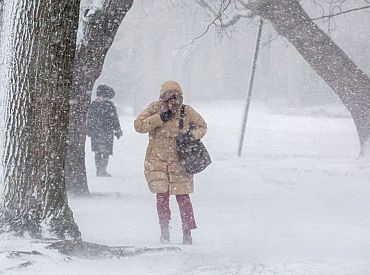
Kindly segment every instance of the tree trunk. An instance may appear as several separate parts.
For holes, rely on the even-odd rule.
[[[4,5],[3,1],[0,0],[0,33],[1,33],[3,22],[3,5]],[[1,44],[1,40],[0,42]]]
[[[364,155],[367,150],[370,139],[370,79],[331,39],[328,35],[317,26],[308,16],[302,8],[298,0],[283,0],[279,1],[269,0],[260,0],[251,5],[253,12],[263,18],[271,21],[276,31],[289,40],[303,57],[310,65],[324,80],[335,92],[350,112],[355,124],[359,137],[361,148],[360,154]]]
[[[91,99],[91,92],[95,82],[101,74],[106,54],[112,44],[117,31],[126,14],[133,4],[133,0],[105,0],[100,9],[92,8],[88,8],[83,11],[81,23],[80,27],[81,37],[77,46],[77,50],[74,64],[73,81],[71,96],[70,124],[68,140],[68,152],[66,168],[66,175],[67,189],[71,194],[80,195],[85,195],[89,194],[86,172],[85,159],[86,125],[86,119],[89,106]]]
[[[62,239],[67,238],[80,239],[80,233],[67,200],[64,175],[66,157],[69,108],[68,99],[72,81],[72,72],[75,50],[79,13],[79,0],[64,1],[60,0],[20,0],[15,3],[5,4],[4,8],[12,9],[12,19],[4,28],[10,28],[11,39],[9,52],[11,59],[9,66],[9,81],[7,85],[7,97],[5,109],[6,115],[5,128],[5,152],[2,160],[4,165],[5,203],[1,214],[5,222],[6,229],[22,234],[26,232],[35,237],[41,237],[41,233],[49,232],[52,236]]]

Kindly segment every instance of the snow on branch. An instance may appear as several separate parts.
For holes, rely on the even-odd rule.
[[[93,18],[95,14],[103,9],[103,6],[104,0],[88,0],[90,1],[85,1],[85,5],[81,5],[80,14],[80,21],[77,35],[77,39],[76,44],[77,42],[77,47],[78,49],[81,44],[82,43],[87,42],[85,38],[86,35],[85,30],[86,26],[84,24]]]
[[[80,14],[81,14],[79,28],[77,38],[77,49],[83,44],[86,46],[90,37],[89,36],[89,32],[96,30],[97,26],[102,24],[105,22],[118,22],[115,17],[120,15],[124,16],[132,6],[133,0],[129,1],[121,0],[89,0],[81,5]]]

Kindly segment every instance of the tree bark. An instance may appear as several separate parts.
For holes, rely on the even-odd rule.
[[[66,157],[69,108],[68,99],[72,81],[72,72],[75,50],[79,13],[79,0],[64,1],[60,0],[20,0],[16,3],[6,4],[8,9],[12,9],[12,21],[7,23],[5,27],[10,28],[12,37],[10,50],[11,58],[9,69],[9,82],[7,86],[7,99],[5,109],[6,115],[5,128],[5,152],[2,160],[4,165],[5,203],[1,213],[6,229],[22,234],[26,232],[35,237],[40,237],[47,232],[60,239],[70,238],[75,239],[80,239],[80,233],[67,200],[64,175]]]
[[[2,0],[0,0],[0,33],[1,33],[3,22],[3,6],[4,4]],[[1,40],[0,42],[1,44]]]
[[[355,124],[358,134],[361,148],[359,153],[363,155],[369,150],[370,134],[370,78],[345,54],[343,50],[332,41],[330,37],[313,22],[305,12],[297,0],[283,0],[279,1],[267,0],[261,0],[249,5],[254,13],[271,22],[278,33],[288,39],[295,47],[302,56],[335,92],[350,112]]]
[[[80,23],[81,40],[77,46],[77,50],[74,64],[73,77],[73,83],[71,92],[70,129],[69,127],[68,145],[69,143],[66,170],[66,179],[68,192],[77,195],[85,195],[89,194],[86,172],[85,157],[86,127],[86,118],[91,99],[91,92],[95,82],[102,72],[105,57],[112,44],[117,31],[120,25],[133,3],[133,0],[105,0],[101,9],[85,9],[82,15],[82,19]]]

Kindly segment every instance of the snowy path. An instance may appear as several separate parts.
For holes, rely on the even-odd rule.
[[[177,206],[173,197],[171,203],[173,216],[171,234],[172,245],[179,246],[183,251],[150,254],[118,260],[89,261],[75,259],[65,264],[58,256],[53,256],[51,261],[28,267],[28,274],[236,274],[370,274],[370,218],[370,189],[369,182],[370,168],[366,161],[357,159],[358,144],[354,127],[350,119],[336,119],[286,116],[269,114],[262,107],[254,106],[250,117],[244,154],[241,159],[236,156],[242,110],[241,101],[193,105],[207,120],[210,129],[205,142],[213,157],[214,163],[203,173],[196,176],[196,191],[192,196],[198,228],[194,233],[194,246],[182,246],[181,225]],[[155,196],[148,191],[143,175],[143,159],[148,136],[136,134],[132,127],[133,117],[123,117],[125,132],[124,138],[115,143],[115,154],[111,161],[109,170],[115,177],[105,179],[94,177],[93,156],[88,145],[87,161],[89,184],[93,197],[81,199],[71,198],[70,202],[85,240],[110,245],[132,245],[138,247],[159,247],[159,230],[155,209]],[[233,107],[236,112],[226,114],[221,111]],[[19,272],[10,274],[24,274]]]

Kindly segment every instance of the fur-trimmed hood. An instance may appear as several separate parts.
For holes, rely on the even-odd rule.
[[[181,87],[178,82],[171,80],[170,80],[163,83],[160,90],[160,96],[159,98],[162,103],[166,102],[169,99],[174,96],[176,97],[176,103],[177,107],[181,106],[183,102],[183,92]],[[161,104],[163,108],[162,109],[166,106],[165,104]]]

